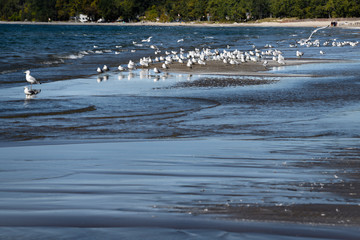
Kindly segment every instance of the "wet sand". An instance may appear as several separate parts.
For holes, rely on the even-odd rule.
[[[264,60],[257,62],[247,62],[233,65],[229,64],[225,64],[220,61],[206,61],[206,65],[193,64],[191,68],[186,66],[186,63],[182,63],[174,62],[168,65],[168,69],[161,69],[162,63],[156,63],[152,64],[150,69],[157,67],[160,71],[165,72],[172,73],[170,72],[179,73],[195,74],[208,75],[219,75],[248,76],[271,77],[287,77],[291,76],[296,77],[296,76],[301,77],[311,77],[317,75],[301,74],[278,74],[274,72],[269,72],[274,68],[279,67],[292,66],[306,64],[330,63],[337,62],[346,62],[342,60],[320,59],[286,59],[284,64],[280,64],[272,60],[268,60],[268,64],[265,68],[263,65]]]
[[[61,236],[66,239],[71,239],[75,236],[93,239],[92,231],[115,240],[121,232],[126,237],[149,233],[151,239],[166,239],[171,238],[191,239],[195,236],[218,238],[222,235],[238,237],[257,237],[261,239],[314,239],[358,239],[360,219],[358,214],[360,207],[356,202],[360,193],[356,185],[347,188],[351,181],[358,182],[358,174],[352,175],[360,169],[358,149],[333,149],[332,159],[326,158],[316,159],[311,162],[302,155],[297,159],[283,163],[291,153],[285,152],[272,156],[271,151],[304,147],[300,142],[288,139],[273,141],[271,146],[264,146],[260,139],[244,139],[238,140],[142,140],[117,142],[75,143],[39,144],[35,142],[1,148],[0,161],[7,172],[2,174],[0,189],[2,197],[0,204],[0,236],[31,239],[55,238]],[[328,149],[318,149],[323,141],[314,141],[312,148],[325,153]],[[343,196],[349,200],[345,203],[335,196]],[[344,139],[343,145],[352,144]],[[291,176],[295,170],[297,176]],[[279,200],[280,195],[286,200]],[[128,230],[136,229],[137,233]],[[304,202],[297,205],[296,201]]]

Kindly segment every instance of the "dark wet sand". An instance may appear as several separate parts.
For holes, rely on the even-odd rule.
[[[226,87],[247,86],[255,85],[270,84],[275,83],[279,80],[259,79],[244,78],[240,78],[233,76],[235,77],[218,77],[220,78],[209,77],[201,78],[197,80],[186,82],[182,82],[178,83],[171,87],[169,88],[181,88],[198,87],[196,88],[202,87],[206,88],[207,87],[211,88],[218,87]]]
[[[178,208],[174,211],[186,212],[190,212],[195,215],[218,215],[222,218],[236,220],[247,220],[271,222],[280,222],[310,224],[333,225],[360,226],[360,203],[356,203],[360,196],[360,148],[343,148],[341,149],[334,149],[332,156],[312,163],[308,162],[298,163],[298,166],[304,168],[324,168],[324,175],[333,170],[333,181],[329,182],[306,182],[298,184],[289,183],[287,191],[299,192],[303,188],[307,191],[313,192],[314,196],[320,193],[328,193],[340,196],[348,200],[348,204],[327,203],[323,204],[316,203],[312,204],[296,204],[284,205],[278,203],[274,205],[248,204],[233,204],[230,202],[226,204],[210,205],[204,204],[198,207],[188,208]]]
[[[186,63],[182,63],[174,62],[170,64],[168,69],[161,69],[162,64],[158,63],[153,64],[151,68],[157,67],[160,71],[164,72],[185,73],[192,74],[215,75],[224,75],[248,76],[271,77],[278,77],[297,76],[301,77],[308,76],[313,76],[315,75],[293,74],[280,74],[269,72],[272,68],[277,67],[291,66],[305,64],[311,64],[326,63],[339,62],[339,60],[334,60],[328,59],[324,60],[320,59],[289,59],[285,60],[286,64],[284,65],[278,63],[268,59],[268,63],[267,67],[263,66],[263,60],[260,62],[247,62],[235,65],[225,64],[220,61],[206,61],[206,65],[193,64],[191,68],[186,66]]]

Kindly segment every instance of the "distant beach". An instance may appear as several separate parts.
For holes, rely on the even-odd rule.
[[[276,19],[269,21],[263,20],[252,22],[244,22],[240,23],[236,22],[232,23],[210,22],[200,22],[196,21],[192,22],[147,22],[149,21],[132,22],[128,23],[124,22],[98,23],[94,22],[84,22],[86,23],[68,21],[70,22],[56,21],[46,22],[18,21],[14,22],[4,21],[0,21],[0,24],[45,24],[82,25],[114,25],[143,26],[194,26],[201,27],[199,26],[208,27],[271,27],[319,27],[330,26],[332,22],[337,22],[337,27],[350,28],[360,28],[360,19],[356,18],[342,19],[344,18],[338,19],[304,19],[300,20],[286,19]]]

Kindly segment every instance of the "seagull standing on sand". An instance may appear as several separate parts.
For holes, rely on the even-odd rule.
[[[268,61],[266,60],[263,62],[263,66],[266,68],[268,64]]]
[[[155,67],[153,71],[156,73],[161,73],[159,69]]]
[[[30,83],[31,84],[31,88],[32,88],[32,84],[41,84],[40,82],[36,80],[33,76],[30,75],[30,70],[28,70],[23,73],[26,73],[26,81]]]
[[[27,98],[34,96],[41,92],[41,90],[31,89],[27,88],[29,87],[24,87],[24,92]]]
[[[105,71],[109,71],[110,70],[107,65],[104,65],[102,70]]]
[[[129,70],[131,70],[135,68],[135,63],[131,60],[129,60],[128,67]]]
[[[299,51],[296,51],[296,56],[300,58],[304,55],[304,53]]]

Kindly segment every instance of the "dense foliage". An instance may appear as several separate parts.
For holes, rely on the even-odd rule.
[[[137,21],[141,20],[158,21],[209,21],[240,21],[258,19],[269,17],[323,18],[332,17],[360,17],[360,0],[0,0],[0,19],[14,21],[48,21],[48,19],[59,21],[67,21],[81,13],[87,15],[92,20],[103,18],[107,21],[123,20],[124,21]]]

